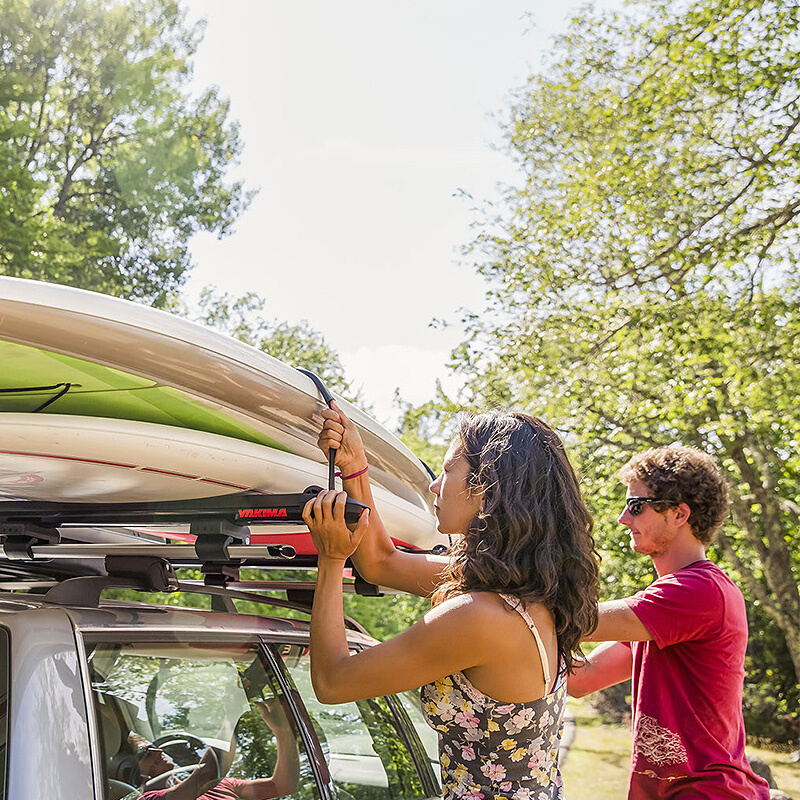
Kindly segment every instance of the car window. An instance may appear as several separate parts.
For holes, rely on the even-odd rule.
[[[279,797],[319,800],[312,765],[295,725],[289,705],[270,666],[256,642],[103,642],[87,643],[93,697],[103,753],[106,800],[134,797],[150,800],[168,799],[180,785],[182,797],[201,798],[214,787],[213,796],[262,800]]]
[[[419,738],[432,768],[432,772],[437,786],[441,792],[439,755],[438,746],[438,736],[435,730],[428,724],[423,716],[420,695],[420,690],[412,690],[401,693],[396,696],[405,711]]]
[[[319,738],[339,797],[345,800],[408,800],[433,796],[429,767],[416,762],[408,738],[416,736],[412,725],[400,730],[398,716],[392,712],[388,698],[377,698],[333,705],[323,704],[316,699],[311,682],[308,649],[298,645],[282,645],[281,656],[304,701],[313,726]],[[423,765],[426,779],[421,778],[419,769]]]

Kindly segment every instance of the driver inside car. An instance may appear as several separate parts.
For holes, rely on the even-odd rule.
[[[141,800],[269,800],[293,793],[297,788],[299,777],[299,755],[294,733],[283,709],[278,701],[267,703],[257,701],[256,705],[262,717],[275,736],[277,748],[277,757],[274,771],[271,777],[250,780],[225,777],[216,752],[209,746],[190,776],[173,784],[176,766],[165,752],[136,733],[131,733],[128,738],[129,742],[136,750],[139,770],[143,781],[141,794],[137,796]],[[232,745],[227,761],[229,765],[234,749]]]

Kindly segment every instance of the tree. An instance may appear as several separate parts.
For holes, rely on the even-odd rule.
[[[488,283],[486,313],[467,316],[465,341],[453,354],[453,365],[468,378],[467,404],[522,405],[550,417],[563,430],[582,467],[598,524],[609,594],[627,593],[645,568],[626,555],[613,519],[623,499],[614,474],[631,453],[644,447],[680,442],[700,447],[717,457],[732,484],[732,522],[718,541],[717,552],[737,574],[749,597],[780,629],[800,678],[800,424],[796,406],[800,390],[800,291],[797,269],[800,134],[800,6],[793,0],[643,0],[627,16],[586,14],[556,44],[548,64],[517,93],[504,128],[509,151],[519,167],[520,181],[488,208],[469,251]]]
[[[203,230],[225,234],[251,198],[240,182],[225,183],[226,171],[237,162],[242,147],[237,126],[227,120],[229,108],[212,87],[193,99],[188,92],[192,57],[202,36],[202,25],[188,26],[176,0],[0,0],[0,273],[72,285],[159,304],[180,285],[191,263],[187,244],[193,233]]]

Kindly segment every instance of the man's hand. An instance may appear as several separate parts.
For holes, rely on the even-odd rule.
[[[277,737],[279,733],[283,733],[291,728],[284,709],[280,701],[276,699],[269,701],[258,700],[254,701],[264,722]]]

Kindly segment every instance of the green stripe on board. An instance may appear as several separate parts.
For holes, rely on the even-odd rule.
[[[58,393],[59,389],[32,392],[23,390],[29,387],[41,387],[69,383],[73,385],[68,392],[46,407],[42,413],[88,416],[147,422],[212,433],[254,443],[289,452],[287,448],[270,437],[224,413],[186,395],[178,389],[157,384],[151,380],[92,362],[24,345],[0,341],[0,389],[16,389],[21,391],[0,392],[0,412],[31,412]]]

